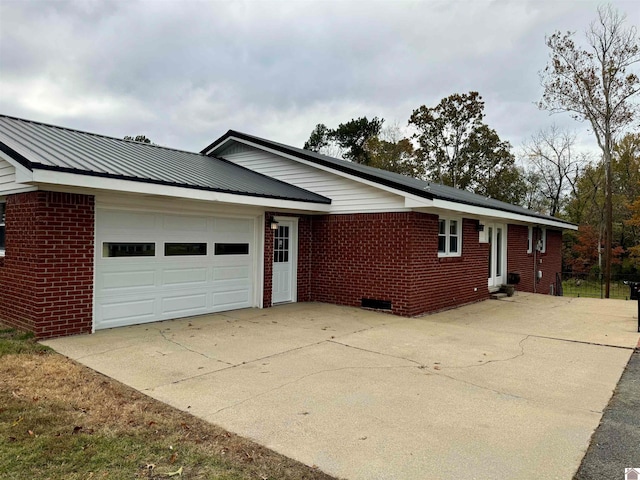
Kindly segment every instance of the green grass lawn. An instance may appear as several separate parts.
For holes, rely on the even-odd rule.
[[[70,360],[37,343],[32,337],[10,329],[2,329],[0,335],[0,477],[4,479],[179,479],[294,479],[327,480],[332,478],[318,470],[285,457],[257,444],[168,406]]]

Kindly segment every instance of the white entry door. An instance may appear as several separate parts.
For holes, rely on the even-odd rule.
[[[297,280],[296,276],[297,266],[297,221],[293,220],[277,219],[278,223],[278,228],[274,232],[273,263],[272,290],[272,303],[292,302],[296,301],[296,290]]]
[[[484,227],[488,229],[487,236],[489,243],[488,276],[488,286],[490,290],[499,288],[502,284],[506,283],[506,260],[507,256],[506,227],[504,224],[488,224]]]

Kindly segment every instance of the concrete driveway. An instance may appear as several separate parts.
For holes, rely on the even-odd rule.
[[[518,293],[507,301],[488,301],[424,317],[411,319],[326,304],[291,304],[264,310],[245,310],[103,331],[91,335],[57,339],[44,342],[65,355],[171,405],[191,413],[333,475],[355,479],[496,479],[570,479],[577,469],[610,396],[638,340],[635,301],[575,299]]]

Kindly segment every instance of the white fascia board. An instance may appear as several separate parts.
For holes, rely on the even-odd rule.
[[[158,195],[231,204],[256,206],[268,208],[298,210],[313,212],[328,212],[331,204],[323,204],[252,196],[179,187],[126,180],[92,176],[55,171],[34,169],[32,182],[36,184],[48,184],[92,189],[151,195]]]
[[[429,200],[419,196],[411,194],[395,188],[386,186],[376,182],[364,179],[360,177],[343,172],[336,169],[305,160],[295,156],[242,139],[235,137],[229,137],[222,143],[216,147],[208,151],[207,154],[220,149],[224,145],[231,141],[235,141],[273,154],[285,158],[301,163],[326,172],[382,190],[399,196],[407,199],[411,199],[420,202],[425,200]]]
[[[520,214],[485,207],[481,207],[444,200],[433,199],[433,207],[445,210],[449,210],[484,217],[490,217],[521,222],[529,224],[541,225],[559,228],[563,229],[578,230],[578,226],[563,222]]]

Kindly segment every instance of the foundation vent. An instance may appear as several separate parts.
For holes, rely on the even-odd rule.
[[[378,309],[383,310],[392,310],[392,301],[373,299],[362,298],[361,302],[361,306],[364,308]]]

